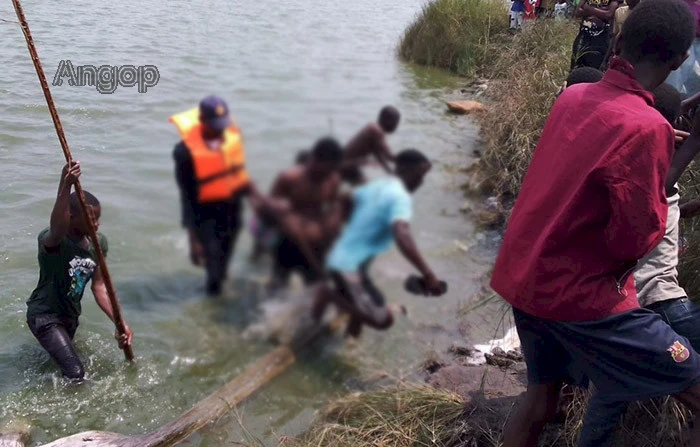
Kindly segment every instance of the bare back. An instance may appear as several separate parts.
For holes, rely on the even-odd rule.
[[[339,174],[333,174],[321,182],[316,182],[309,178],[303,166],[295,166],[280,173],[273,187],[272,196],[289,200],[292,211],[310,219],[322,218],[326,209],[336,201],[340,190],[341,180]]]
[[[386,154],[390,154],[388,146],[385,140],[385,133],[377,123],[372,122],[368,124],[363,128],[347,143],[344,154],[346,160],[352,160],[363,159],[372,155],[376,157],[386,158]]]

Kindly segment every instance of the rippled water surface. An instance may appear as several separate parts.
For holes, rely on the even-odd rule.
[[[126,366],[111,336],[111,327],[87,292],[76,342],[91,379],[82,387],[64,387],[54,365],[32,337],[24,322],[25,302],[37,280],[36,235],[48,222],[63,158],[22,34],[9,1],[0,5],[3,64],[0,81],[0,249],[0,422],[19,418],[31,422],[34,445],[87,429],[140,433],[166,423],[237,374],[273,345],[263,339],[245,337],[246,330],[261,321],[264,296],[260,287],[267,267],[249,265],[250,236],[242,233],[224,298],[207,300],[202,293],[203,274],[188,264],[184,234],[178,223],[178,206],[171,153],[178,136],[166,118],[195,105],[201,97],[214,92],[226,98],[244,133],[251,175],[266,187],[278,171],[291,163],[297,151],[310,146],[317,137],[330,133],[345,141],[388,103],[399,107],[404,117],[397,134],[389,140],[395,148],[414,146],[429,154],[437,166],[416,198],[414,231],[429,260],[450,283],[450,293],[437,301],[408,296],[402,289],[403,278],[412,270],[394,251],[377,261],[373,273],[391,301],[405,305],[408,312],[389,333],[366,332],[358,344],[349,347],[336,338],[312,349],[293,368],[238,409],[251,434],[273,445],[280,435],[298,435],[313,417],[313,411],[335,396],[354,389],[379,370],[398,377],[415,374],[424,358],[466,334],[475,341],[491,338],[491,326],[482,317],[460,317],[459,310],[479,288],[493,251],[459,210],[463,202],[457,170],[467,164],[477,131],[468,118],[445,117],[443,98],[459,84],[441,74],[409,67],[396,60],[395,48],[402,31],[421,7],[421,0],[352,1],[323,0],[156,2],[150,0],[109,2],[26,0],[23,5],[50,83],[61,59],[77,65],[157,65],[160,83],[143,94],[121,86],[112,94],[101,94],[93,87],[56,86],[52,88],[71,149],[83,165],[83,185],[103,202],[102,230],[110,240],[109,265],[128,321],[135,332],[134,348],[139,360],[136,368]],[[224,446],[244,437],[235,420],[230,418],[188,441],[191,446]]]

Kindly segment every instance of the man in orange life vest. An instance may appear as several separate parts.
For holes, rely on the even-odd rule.
[[[182,225],[188,230],[191,262],[199,266],[205,266],[207,273],[207,294],[219,295],[242,223],[243,211],[243,198],[253,186],[250,181],[245,166],[245,156],[241,134],[231,118],[225,100],[215,96],[209,96],[201,100],[199,107],[172,116],[169,121],[175,124],[183,140],[176,145],[173,153],[176,179],[180,190],[182,211]]]

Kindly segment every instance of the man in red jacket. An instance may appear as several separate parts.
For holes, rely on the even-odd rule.
[[[684,60],[694,36],[694,20],[687,6],[681,0],[657,0],[639,5],[628,17],[617,45],[618,53],[601,82],[577,85],[564,91],[553,107],[515,205],[494,270],[491,286],[511,304],[528,370],[528,389],[523,402],[504,429],[504,447],[534,446],[545,423],[556,410],[561,384],[582,374],[589,378],[600,394],[614,403],[673,394],[678,396],[700,415],[700,356],[655,313],[638,308],[633,273],[638,260],[648,254],[664,235],[667,212],[665,181],[673,153],[674,130],[653,107],[654,99],[650,91],[660,85]],[[700,435],[693,437],[691,446],[700,446]],[[594,428],[584,422],[584,431]],[[694,425],[700,429],[700,418]]]

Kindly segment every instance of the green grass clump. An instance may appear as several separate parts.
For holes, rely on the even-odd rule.
[[[467,76],[473,75],[487,65],[494,56],[490,50],[494,41],[505,34],[509,24],[507,3],[502,0],[434,0],[424,6],[422,11],[405,32],[399,46],[399,56],[406,61],[445,69]]]
[[[400,384],[395,386],[367,392],[351,394],[332,403],[322,411],[306,433],[297,438],[284,438],[283,445],[293,447],[318,447],[322,446],[345,447],[500,447],[505,422],[517,404],[517,398],[497,398],[492,400],[476,397],[470,401],[452,393],[427,386]],[[671,397],[631,404],[620,423],[615,444],[620,447],[667,447],[687,445],[689,413]],[[541,436],[539,445],[551,447],[576,447],[588,399],[588,392],[569,388],[563,394],[558,421],[548,425]]]
[[[310,428],[302,437],[292,440],[290,445],[296,447],[326,446],[343,447],[375,446],[388,447],[408,447],[421,446],[452,447],[458,445],[462,426],[461,420],[464,412],[464,403],[459,396],[427,386],[401,385],[369,392],[352,394],[332,403],[322,411]]]
[[[689,297],[697,303],[700,298],[700,219],[696,218],[681,220],[681,235],[685,242],[686,247],[679,258],[678,272],[679,274],[679,283],[685,290]],[[700,167],[694,161],[681,178],[679,183],[680,187],[681,203],[700,198]]]

